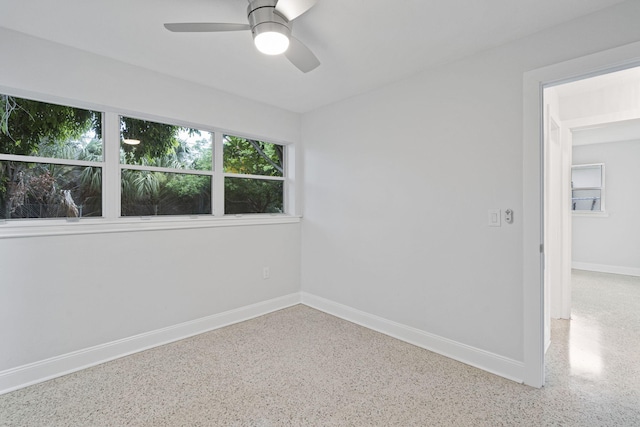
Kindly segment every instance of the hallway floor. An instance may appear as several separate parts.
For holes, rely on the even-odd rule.
[[[586,404],[598,415],[593,421],[593,425],[640,425],[640,277],[572,270],[572,320],[552,320],[551,345],[546,355],[546,389],[565,389],[568,408],[577,408]],[[627,413],[636,417],[634,423],[630,418],[623,424],[614,422],[616,414]]]

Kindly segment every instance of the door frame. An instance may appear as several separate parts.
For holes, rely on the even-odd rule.
[[[570,202],[572,195],[571,177],[572,153],[572,127],[567,125],[567,121],[560,121],[558,114],[562,103],[556,98],[546,99],[547,91],[559,86],[544,86],[543,101],[546,109],[545,136],[544,194],[545,244],[544,278],[545,282],[545,301],[547,313],[544,321],[548,323],[545,327],[545,346],[549,345],[548,337],[550,326],[549,318],[562,319],[570,319],[571,313],[571,290],[572,244],[571,236],[572,224],[572,214]],[[553,136],[555,132],[555,143],[552,143]]]
[[[523,298],[523,340],[524,384],[541,388],[544,384],[544,329],[545,325],[544,300],[543,246],[544,242],[544,205],[543,201],[544,175],[543,171],[544,161],[544,120],[542,96],[544,86],[565,83],[640,65],[640,41],[527,72],[523,76]]]
[[[545,324],[544,335],[545,354],[550,345],[550,318],[559,318],[561,310],[557,307],[562,300],[565,285],[563,271],[570,264],[564,257],[564,249],[567,242],[563,233],[565,221],[563,207],[567,204],[562,202],[568,197],[564,183],[565,179],[564,172],[566,168],[562,134],[561,124],[556,115],[558,111],[546,99],[546,88],[544,88],[543,101],[545,112],[545,139],[544,146],[545,154],[543,170],[544,174],[544,188],[543,192],[544,200],[544,238],[545,242],[544,255],[544,299],[545,309],[544,320]],[[552,104],[556,107],[560,104],[556,101]]]

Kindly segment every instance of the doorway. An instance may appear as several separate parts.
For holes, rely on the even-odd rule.
[[[525,72],[523,76],[523,201],[522,209],[523,231],[522,255],[523,259],[523,296],[524,300],[523,315],[523,354],[522,377],[524,383],[536,387],[544,386],[544,331],[545,327],[543,266],[544,260],[544,238],[543,169],[544,163],[543,152],[543,109],[542,88],[547,85],[560,84],[633,67],[640,65],[640,41],[564,62]]]
[[[552,346],[551,319],[572,319],[572,269],[636,276],[640,276],[640,249],[637,244],[640,239],[640,227],[637,220],[640,204],[627,200],[640,176],[634,161],[640,153],[640,67],[632,67],[566,83],[546,86],[543,90],[543,119],[544,141],[543,157],[544,283],[544,353]],[[608,189],[606,182],[611,181]]]

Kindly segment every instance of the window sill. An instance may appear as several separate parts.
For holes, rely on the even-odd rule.
[[[248,214],[246,215],[232,215],[221,217],[144,217],[124,218],[114,221],[96,218],[88,218],[77,221],[68,221],[64,219],[48,220],[36,220],[32,222],[20,221],[0,221],[0,239],[4,239],[28,237],[115,233],[166,230],[192,229],[222,227],[266,225],[297,223],[301,220],[301,216]]]
[[[609,217],[609,213],[608,212],[604,212],[598,211],[600,212],[584,211],[572,211],[572,216],[577,217],[598,217],[600,218]]]

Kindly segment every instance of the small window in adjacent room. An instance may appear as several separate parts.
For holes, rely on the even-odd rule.
[[[102,113],[68,106],[47,103],[0,94],[0,219],[50,218],[71,217],[102,217],[102,183],[103,161]]]
[[[576,165],[572,166],[572,211],[585,213],[592,212],[602,213],[605,209],[605,166],[601,162],[600,164],[594,164]]]
[[[276,213],[284,213],[284,184],[285,180],[284,167],[284,146],[277,144],[234,136],[225,135],[223,139],[224,191],[225,214]]]
[[[195,215],[204,215],[213,213],[211,200],[213,172],[213,136],[212,132],[121,116],[120,121],[121,140],[120,146],[121,180],[121,216]]]

